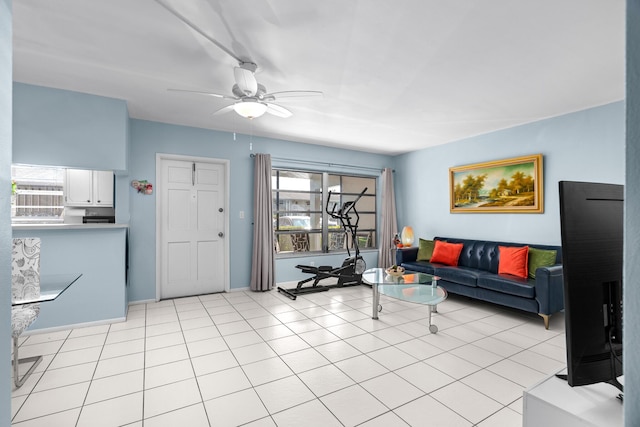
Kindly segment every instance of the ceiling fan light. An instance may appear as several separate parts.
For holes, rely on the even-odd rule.
[[[236,113],[243,117],[251,119],[259,117],[265,113],[267,109],[267,105],[259,102],[251,101],[245,101],[243,102],[239,102],[233,105],[233,108]]]

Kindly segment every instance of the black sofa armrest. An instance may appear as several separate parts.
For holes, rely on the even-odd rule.
[[[535,288],[536,292],[536,299],[539,304],[540,314],[550,315],[564,309],[563,266],[557,263],[556,265],[548,267],[541,267],[536,270]]]
[[[398,248],[396,252],[396,265],[401,265],[407,262],[415,262],[417,259],[418,247],[410,247],[408,248]]]

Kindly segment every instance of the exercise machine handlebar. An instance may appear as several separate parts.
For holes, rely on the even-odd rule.
[[[332,192],[330,190],[328,194],[325,210],[328,214],[335,219],[339,219],[347,217],[350,211],[354,209],[356,204],[359,200],[366,192],[368,189],[366,186],[358,195],[355,200],[346,202],[339,208],[337,213],[336,210],[337,205],[335,202],[330,212],[329,209],[329,205],[331,197]]]

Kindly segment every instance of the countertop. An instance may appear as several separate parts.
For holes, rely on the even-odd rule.
[[[15,230],[75,230],[98,229],[128,228],[128,224],[106,223],[82,224],[68,224],[58,223],[56,224],[12,224],[12,229]]]

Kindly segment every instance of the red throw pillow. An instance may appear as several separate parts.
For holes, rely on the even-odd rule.
[[[438,263],[453,266],[457,266],[459,257],[462,251],[463,247],[463,243],[450,243],[438,240],[436,240],[432,256],[430,262],[433,263]]]
[[[498,274],[508,274],[523,278],[528,278],[528,246],[520,247],[509,247],[499,246],[499,257],[500,255],[498,270]]]

